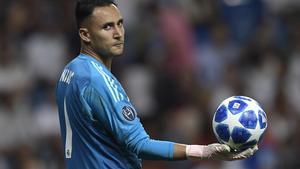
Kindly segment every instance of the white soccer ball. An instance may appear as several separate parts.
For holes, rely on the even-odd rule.
[[[251,98],[244,96],[233,96],[226,99],[220,104],[215,113],[212,121],[213,129],[215,135],[219,142],[229,145],[233,150],[240,151],[253,146],[259,143],[267,127],[267,118],[266,114],[257,101]]]

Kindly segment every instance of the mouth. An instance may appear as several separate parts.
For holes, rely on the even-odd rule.
[[[125,44],[123,42],[119,42],[114,44],[113,45],[113,46],[120,47],[121,47]]]

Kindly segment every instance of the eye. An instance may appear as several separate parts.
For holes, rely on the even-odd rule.
[[[104,30],[110,30],[111,29],[111,25],[109,24],[105,24],[103,27]]]
[[[121,20],[116,24],[119,26],[123,26],[123,20]]]

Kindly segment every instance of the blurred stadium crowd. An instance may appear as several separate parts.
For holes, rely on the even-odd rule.
[[[233,95],[244,95],[252,97],[260,102],[267,114],[269,127],[257,153],[254,157],[243,161],[229,162],[204,161],[198,162],[185,161],[181,162],[144,161],[144,169],[290,169],[300,169],[299,153],[300,154],[300,6],[300,0],[127,0],[118,0],[119,7],[124,14],[127,40],[124,56],[114,60],[113,71],[120,80],[137,109],[142,122],[152,138],[167,140],[190,144],[205,144],[216,142],[211,126],[212,116],[219,103],[224,99]],[[0,169],[64,169],[64,164],[59,131],[58,115],[55,103],[55,84],[63,65],[79,53],[79,44],[74,17],[74,0],[0,0],[0,156]]]

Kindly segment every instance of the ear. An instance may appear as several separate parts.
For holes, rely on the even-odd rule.
[[[91,41],[90,36],[90,34],[87,28],[80,28],[79,31],[79,35],[82,41],[85,42],[90,42]]]

